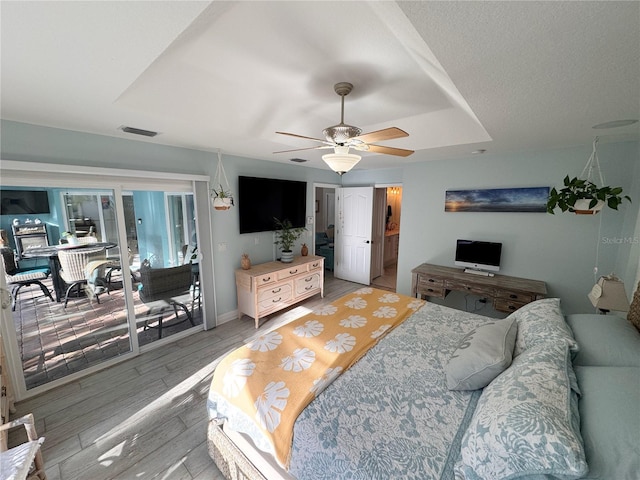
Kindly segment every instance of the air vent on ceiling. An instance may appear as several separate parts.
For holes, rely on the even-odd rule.
[[[154,137],[159,134],[158,133],[158,132],[141,129],[127,126],[122,126],[118,128],[124,132],[143,136],[150,137]]]
[[[298,163],[304,163],[308,161],[308,160],[300,158],[291,158],[290,161]]]

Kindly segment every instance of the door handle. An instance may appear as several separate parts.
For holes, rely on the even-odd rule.
[[[369,244],[374,243],[372,241],[366,240],[365,239],[364,243]]]

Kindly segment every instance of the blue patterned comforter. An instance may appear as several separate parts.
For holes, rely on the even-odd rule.
[[[484,317],[428,303],[383,339],[355,365],[341,376],[305,409],[295,423],[290,471],[298,480],[343,479],[359,480],[392,479],[454,479],[453,466],[460,457],[460,443],[481,391],[448,391],[443,367],[463,336],[473,328],[489,321]]]

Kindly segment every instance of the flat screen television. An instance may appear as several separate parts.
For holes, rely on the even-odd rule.
[[[16,215],[39,214],[50,214],[50,209],[47,191],[33,190],[8,190],[2,189],[0,192],[0,215]]]
[[[471,273],[486,271],[499,271],[501,257],[502,243],[481,241],[458,239],[456,244],[455,261],[455,265],[465,267],[471,271]]]
[[[240,234],[275,230],[274,218],[281,220],[288,219],[294,227],[305,227],[306,212],[307,182],[244,176],[239,176],[238,202]]]

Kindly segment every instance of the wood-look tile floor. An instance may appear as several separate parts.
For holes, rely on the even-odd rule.
[[[206,399],[213,371],[220,358],[256,333],[252,317],[245,316],[240,320],[234,320],[209,331],[203,331],[33,398],[17,403],[14,418],[32,411],[36,419],[38,434],[45,437],[43,455],[49,480],[100,479],[203,479],[216,480],[224,478],[208,455],[206,439],[207,421]],[[278,323],[299,317],[321,304],[330,302],[361,287],[361,285],[334,279],[330,273],[326,278],[324,300],[318,295],[279,314],[274,314],[261,322],[260,330],[268,330]],[[10,444],[20,443],[20,432],[10,436]]]

